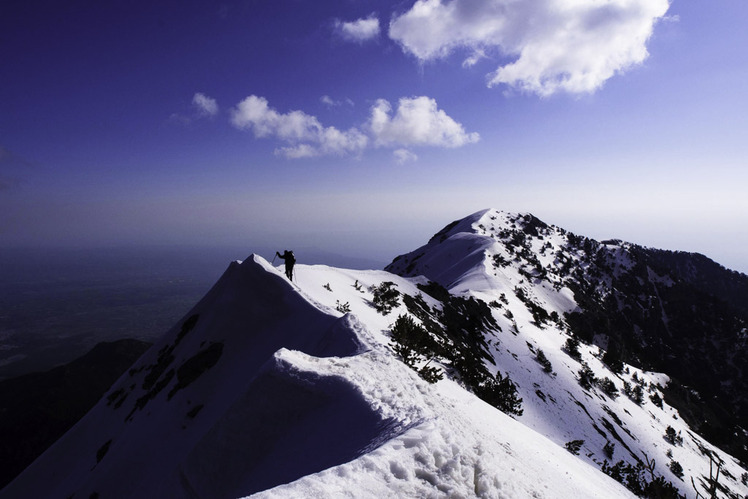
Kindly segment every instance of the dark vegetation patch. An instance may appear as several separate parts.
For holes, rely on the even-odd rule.
[[[580,450],[582,445],[584,444],[584,440],[579,439],[577,440],[573,440],[566,443],[565,446],[566,450],[573,454],[574,455],[579,455]]]
[[[96,455],[96,460],[97,464],[100,463],[105,456],[108,452],[112,443],[111,439],[106,442],[97,450]]]
[[[542,368],[545,373],[550,374],[554,371],[551,363],[542,350],[538,349],[536,353],[535,360],[540,364]]]
[[[594,420],[584,404],[572,396],[573,399],[576,404],[577,405],[583,410],[590,420],[594,421]]]
[[[390,346],[406,365],[417,371],[424,380],[433,383],[442,379],[443,375],[439,368],[428,365],[435,357],[435,352],[442,348],[423,326],[415,322],[410,315],[400,315],[390,330],[391,341]],[[422,356],[426,358],[426,364],[420,368],[415,365],[422,360]]]
[[[602,464],[602,471],[621,483],[637,496],[642,497],[651,498],[674,499],[684,497],[679,494],[679,489],[661,475],[658,475],[655,471],[655,461],[650,459],[645,455],[645,461],[638,460],[636,464],[629,464],[622,460],[617,462],[614,466],[610,466],[607,460]]]
[[[107,397],[107,405],[110,406],[114,403],[113,407],[116,409],[120,407],[127,397],[128,393],[124,388],[119,388],[119,389],[111,393]]]
[[[636,441],[636,437],[627,429],[622,421],[607,405],[603,405],[604,410],[616,423],[622,430],[626,432],[629,437]]]
[[[186,334],[193,330],[199,318],[199,314],[193,314],[187,319],[185,321],[182,325],[175,341],[175,348],[179,344]]]
[[[217,342],[211,344],[206,348],[185,361],[176,371],[177,383],[168,394],[169,401],[179,390],[187,387],[204,373],[215,365],[221,357],[223,350],[223,343]]]
[[[203,408],[204,407],[203,403],[198,405],[194,406],[191,410],[187,412],[186,416],[190,419],[194,419]]]
[[[607,440],[607,435],[603,430],[599,428],[595,422],[592,422],[592,426],[601,436]]]
[[[603,425],[610,433],[630,454],[635,460],[640,461],[640,459],[625,442],[618,433],[612,423],[605,418],[601,419]]]
[[[171,381],[175,375],[175,370],[171,366],[175,359],[174,351],[188,333],[192,331],[196,325],[199,319],[199,314],[193,314],[184,321],[177,335],[173,344],[168,344],[161,348],[158,353],[156,363],[145,367],[146,373],[141,387],[147,392],[137,399],[133,407],[125,419],[127,421],[131,420],[135,412],[144,408],[150,400],[154,399]]]
[[[368,289],[373,295],[373,306],[381,314],[386,315],[390,313],[395,307],[399,306],[399,299],[400,293],[396,288],[396,283],[389,281],[385,281],[376,286],[372,286]]]
[[[148,402],[156,397],[169,383],[173,378],[175,374],[174,369],[170,369],[143,395],[137,399],[133,407],[128,415],[125,419],[127,421],[132,419],[132,417],[137,410],[141,410],[146,406]]]
[[[711,442],[738,458],[744,464],[748,463],[748,434],[741,430],[748,417],[748,344],[744,337],[748,322],[748,276],[729,270],[699,254],[666,251],[619,243],[612,247],[568,233],[565,253],[575,255],[579,264],[562,265],[553,271],[573,293],[579,309],[564,316],[572,333],[583,342],[604,341],[609,347],[602,360],[619,375],[624,362],[643,369],[667,373],[671,379],[671,386],[663,390],[665,401],[680,412],[686,422]],[[628,392],[640,405],[644,394]],[[560,255],[559,262],[567,261],[566,255]],[[626,260],[622,266],[621,255],[625,255]]]
[[[419,369],[419,375],[432,382],[441,379],[441,371],[428,365],[434,360],[448,366],[448,373],[460,380],[483,400],[505,412],[518,415],[522,414],[522,401],[512,380],[498,371],[492,375],[485,364],[495,362],[489,351],[486,333],[500,330],[487,303],[472,297],[465,298],[451,295],[447,290],[434,282],[418,287],[441,302],[441,309],[429,306],[420,294],[415,297],[404,295],[403,300],[410,313],[421,321],[422,325],[417,324],[411,316],[401,315],[391,329],[392,347],[405,363],[415,369],[416,364],[425,361],[425,365]]]
[[[520,301],[522,301],[530,312],[533,317],[533,323],[538,327],[542,329],[551,320],[551,316],[547,311],[547,310],[540,305],[536,303],[529,297],[524,289],[516,286],[515,290],[515,294]]]
[[[158,353],[157,362],[153,365],[147,367],[148,372],[145,377],[143,384],[144,390],[150,390],[156,382],[168,368],[175,358],[173,352],[182,340],[195,326],[199,318],[199,314],[194,314],[184,321],[176,338],[173,344],[164,346]]]

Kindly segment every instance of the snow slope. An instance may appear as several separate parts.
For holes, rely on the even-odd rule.
[[[627,497],[623,487],[447,380],[432,387],[388,352],[384,332],[392,318],[378,315],[366,303],[367,297],[352,287],[356,279],[366,285],[393,278],[404,291],[418,292],[410,281],[382,272],[340,271],[332,268],[298,266],[299,289],[261,258],[254,255],[241,264],[233,263],[213,289],[188,315],[200,314],[195,326],[177,342],[182,327],[175,327],[115,384],[109,394],[128,393],[117,409],[115,396],[101,401],[84,419],[1,493],[2,497],[198,497],[238,497],[267,489],[266,496],[354,495],[358,497],[392,495],[417,497],[450,493],[488,497],[548,496],[550,490],[559,497],[592,496],[603,489],[608,497]],[[141,388],[150,366],[158,365],[158,354],[174,344],[173,359],[157,379],[166,380],[169,372],[212,345],[223,344],[219,360],[183,389],[168,397],[178,382],[178,374],[139,409],[132,408],[148,391]],[[352,303],[365,321],[329,310],[323,281]],[[373,328],[362,325],[368,319]]]
[[[710,470],[709,452],[723,460],[729,476],[721,480],[738,498],[748,494],[748,488],[740,480],[745,471],[736,460],[705,441],[685,424],[676,410],[664,403],[659,407],[649,397],[655,395],[663,399],[662,389],[668,382],[667,376],[626,366],[622,374],[614,374],[601,360],[604,352],[598,347],[581,344],[579,360],[572,359],[563,349],[569,335],[568,326],[561,320],[537,318],[533,310],[539,308],[558,317],[577,308],[573,293],[565,284],[563,267],[579,270],[588,265],[570,242],[575,236],[553,226],[547,226],[529,214],[513,214],[490,209],[479,212],[447,226],[422,247],[395,259],[385,270],[405,275],[422,275],[443,285],[453,293],[475,296],[499,306],[500,314],[494,314],[502,330],[493,352],[496,365],[516,383],[524,401],[524,413],[518,420],[560,445],[575,440],[584,440],[579,457],[600,467],[607,461],[610,465],[621,460],[632,465],[654,461],[656,472],[680,489],[681,494],[695,496],[691,478],[698,484],[708,481]],[[587,365],[598,380],[608,379],[619,393],[609,396],[598,387],[585,389],[579,384],[580,370]],[[623,246],[612,248],[616,273],[633,265]],[[623,395],[625,382],[643,388],[644,396],[640,405]],[[670,445],[663,437],[669,426],[684,438],[682,444]],[[552,373],[545,373],[536,358],[541,349],[553,368]],[[669,469],[672,461],[681,464],[684,474],[681,479]],[[605,444],[615,444],[612,455],[605,455]],[[454,261],[455,255],[468,254],[466,260]]]
[[[743,471],[733,459],[693,435],[670,406],[657,407],[646,398],[641,407],[624,396],[612,398],[595,389],[584,390],[577,381],[581,364],[561,351],[568,335],[559,322],[538,323],[526,302],[529,298],[557,315],[575,308],[572,291],[547,279],[529,279],[523,265],[494,265],[514,257],[495,235],[517,223],[518,216],[487,209],[450,226],[422,248],[397,260],[388,271],[363,271],[297,264],[294,283],[258,255],[232,264],[208,294],[113,386],[105,399],[1,493],[0,498],[51,497],[286,497],[633,497],[630,491],[600,471],[606,442],[616,444],[610,462],[655,459],[657,472],[692,497],[689,479],[708,476],[709,461],[700,449],[709,449],[724,460],[731,490],[748,493],[738,482]],[[398,315],[409,313],[403,302],[387,316],[375,311],[369,287],[392,281],[400,293],[421,297],[433,309],[442,305],[417,287],[428,279],[440,282],[456,294],[473,295],[489,303],[500,328],[487,334],[493,363],[488,368],[510,375],[524,400],[524,415],[512,418],[484,402],[449,376],[433,385],[425,382],[391,352],[388,331]],[[598,377],[609,377],[620,388],[624,380],[609,373],[595,347],[581,346],[581,357]],[[664,376],[628,368],[627,380],[634,374],[654,389],[665,382]],[[685,481],[675,480],[668,467],[668,449],[684,467]],[[682,446],[671,446],[662,439],[668,425],[685,437]],[[563,248],[564,235],[554,233],[532,244]],[[542,349],[553,366],[553,373],[544,372],[535,355]],[[584,440],[578,457],[563,447],[571,440]],[[538,250],[539,258],[552,262],[551,252]]]

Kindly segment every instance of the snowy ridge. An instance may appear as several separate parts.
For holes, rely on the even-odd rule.
[[[728,488],[745,495],[748,490],[739,478],[745,471],[734,458],[722,452],[698,436],[679,416],[677,411],[663,402],[661,408],[649,398],[655,395],[662,399],[667,376],[626,366],[624,373],[616,374],[601,360],[604,350],[594,345],[580,345],[578,361],[563,351],[571,331],[562,319],[565,313],[577,310],[570,274],[584,270],[583,280],[610,284],[610,276],[594,274],[594,266],[586,259],[581,238],[556,227],[547,225],[529,214],[512,214],[487,209],[449,225],[422,247],[393,261],[385,270],[405,275],[423,275],[445,286],[453,293],[472,295],[492,303],[502,313],[494,314],[502,330],[492,352],[499,370],[507,373],[517,385],[524,401],[524,414],[517,419],[560,445],[576,440],[583,440],[579,457],[600,466],[622,460],[633,465],[654,460],[656,471],[687,495],[695,494],[690,478],[698,482],[709,477],[709,452],[722,459],[733,478]],[[473,245],[482,249],[482,261],[456,279],[443,273],[437,255],[448,258],[459,248],[469,247]],[[626,243],[616,241],[605,255],[606,262],[613,268],[613,278],[634,266]],[[580,370],[587,365],[596,380],[610,380],[614,396],[607,395],[598,387],[583,388],[580,384]],[[624,395],[625,383],[645,388],[640,405]],[[670,445],[662,438],[669,426],[684,438],[680,445]],[[647,268],[651,280],[665,286],[672,285],[672,280]],[[545,373],[538,362],[539,350],[549,360],[553,373]],[[675,461],[683,468],[683,479],[676,477],[668,465]],[[615,445],[610,456],[604,451],[606,443]],[[473,253],[471,263],[478,258]]]
[[[626,489],[560,449],[548,449],[552,444],[447,380],[430,386],[394,357],[384,344],[391,319],[373,312],[365,295],[354,288],[354,283],[373,284],[385,277],[393,279],[404,292],[418,292],[412,281],[380,271],[348,271],[319,266],[297,268],[301,290],[290,284],[262,258],[254,256],[242,263],[233,263],[222,278],[181,324],[199,315],[192,328],[178,340],[184,326],[174,328],[115,384],[108,395],[74,428],[1,493],[1,497],[143,497],[238,497],[267,488],[266,497],[324,495],[345,491],[358,497],[421,496],[446,493],[490,497],[547,494],[550,489],[568,495],[592,496],[603,489],[608,497],[627,497]],[[168,374],[172,365],[177,366],[219,342],[224,345],[220,359],[186,387],[169,397],[181,376]],[[311,305],[310,296],[323,308],[330,302],[322,281],[344,291],[370,328],[351,314],[324,313]],[[139,410],[136,401],[150,392],[141,387],[149,373],[160,372],[154,387],[168,380]],[[174,344],[174,358],[165,368],[153,370],[165,352]],[[548,470],[549,455],[561,463]]]
[[[273,356],[281,347],[294,348],[316,356],[353,355],[364,348],[347,319],[334,317],[317,310],[260,257],[252,257],[243,263],[233,263],[215,286],[180,325],[171,330],[129,370],[91,412],[4,491],[3,497],[86,497],[95,492],[104,497],[184,497],[189,490],[202,495],[241,496],[247,481],[272,485],[277,481],[296,477],[285,475],[289,467],[271,464],[274,457],[255,444],[259,439],[269,443],[280,436],[259,423],[273,421],[278,429],[294,422],[275,418],[278,413],[285,413],[295,394],[328,390],[345,390],[345,384],[319,383],[287,375],[285,366]],[[368,442],[351,442],[352,448],[332,450],[316,461],[305,462],[306,472],[313,472],[335,463],[335,459],[348,459]],[[228,464],[248,460],[256,462],[254,474]],[[255,421],[254,426],[242,424],[237,432],[236,415],[244,415]],[[258,398],[275,401],[275,405],[258,403]],[[223,457],[216,461],[214,451]],[[272,467],[275,472],[261,471]]]
[[[398,258],[384,271],[363,271],[297,264],[293,284],[259,255],[232,264],[208,294],[112,387],[104,400],[0,494],[0,498],[33,497],[303,497],[633,497],[632,492],[600,470],[614,464],[653,463],[653,471],[689,497],[695,496],[690,478],[700,485],[709,475],[709,453],[723,461],[720,497],[739,497],[748,493],[738,461],[698,437],[673,408],[659,401],[668,376],[627,366],[615,374],[602,360],[604,351],[593,343],[580,345],[578,359],[565,351],[570,332],[563,315],[579,309],[575,296],[575,269],[595,270],[574,236],[531,217],[486,210],[449,225],[424,246]],[[389,331],[398,316],[413,314],[403,297],[415,298],[435,313],[447,304],[423,291],[430,280],[440,283],[454,295],[475,296],[487,304],[497,327],[484,330],[489,370],[510,376],[522,398],[523,415],[510,417],[472,394],[443,357],[430,362],[447,376],[431,385],[393,354]],[[386,316],[374,309],[372,287],[390,281],[400,294],[398,305]],[[613,267],[621,271],[635,266],[623,244],[608,244]],[[585,365],[596,380],[608,379],[616,392],[598,382],[585,387],[579,381]],[[644,391],[639,404],[624,395],[625,382]],[[671,445],[663,437],[670,426],[683,442]],[[671,461],[683,466],[683,480],[672,474]],[[564,447],[579,441],[578,456]],[[539,360],[541,350],[552,368],[547,369]]]

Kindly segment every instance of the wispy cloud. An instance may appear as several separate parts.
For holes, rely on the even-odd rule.
[[[349,98],[342,99],[340,100],[336,100],[331,97],[327,95],[325,95],[320,98],[320,102],[329,107],[339,107],[345,105],[352,107],[354,106],[354,102]]]
[[[276,154],[294,159],[328,155],[359,155],[369,146],[398,148],[394,153],[397,162],[413,161],[418,157],[405,148],[423,146],[454,148],[478,141],[478,133],[467,133],[463,126],[439,109],[435,100],[427,97],[404,98],[399,100],[397,109],[393,111],[389,102],[383,99],[377,100],[364,124],[344,131],[332,126],[323,126],[318,118],[298,110],[282,113],[271,107],[264,97],[251,95],[239,103],[231,112],[231,124],[239,129],[252,131],[256,138],[272,138],[287,144],[276,149]]]
[[[408,162],[412,162],[417,160],[418,156],[412,152],[406,149],[397,149],[393,151],[393,155],[397,163],[402,165]]]
[[[345,40],[357,42],[363,42],[377,38],[380,33],[380,26],[379,19],[373,14],[368,17],[349,22],[335,20],[335,30]]]
[[[182,127],[186,127],[198,120],[206,118],[212,118],[218,115],[220,111],[217,100],[197,91],[194,95],[191,102],[192,107],[192,111],[178,112],[172,113],[167,120],[168,124]]]
[[[459,49],[468,50],[465,66],[471,66],[489,49],[514,59],[488,75],[488,86],[503,84],[516,89],[546,96],[562,91],[575,94],[593,92],[614,75],[644,61],[648,55],[646,44],[657,22],[664,17],[669,7],[668,0],[615,0],[603,2],[596,0],[577,0],[573,2],[557,0],[518,1],[512,0],[418,0],[407,13],[394,17],[389,26],[389,36],[400,44],[403,50],[424,61],[442,58]]]
[[[384,146],[394,145],[421,146],[459,147],[479,140],[479,135],[475,133],[467,133],[462,125],[458,123],[446,114],[443,110],[439,109],[435,100],[424,96],[410,98],[400,98],[397,109],[393,115],[392,107],[389,102],[380,98],[371,109],[369,127],[375,138],[377,145]]]
[[[216,99],[207,96],[198,92],[193,96],[192,103],[196,109],[199,116],[210,117],[216,116],[219,112],[219,108]]]

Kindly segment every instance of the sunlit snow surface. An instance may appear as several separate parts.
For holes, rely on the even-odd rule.
[[[491,226],[512,223],[509,215],[488,210],[467,218],[421,250],[420,269],[455,293],[472,294],[488,302],[505,295],[507,307],[492,310],[501,329],[488,337],[496,369],[512,377],[523,399],[524,414],[513,419],[485,403],[451,379],[428,385],[394,356],[388,347],[388,330],[399,314],[408,313],[403,304],[386,316],[376,313],[368,287],[392,280],[400,292],[415,296],[424,277],[401,277],[385,271],[361,271],[297,264],[293,283],[288,282],[282,271],[256,255],[232,264],[208,295],[117,382],[106,397],[73,429],[0,494],[2,498],[31,497],[169,497],[371,497],[608,498],[633,496],[623,486],[599,471],[606,441],[616,441],[614,460],[655,459],[657,472],[692,496],[690,477],[709,476],[709,462],[697,446],[715,450],[691,432],[671,407],[658,408],[647,399],[639,407],[623,395],[613,400],[594,390],[585,392],[576,380],[581,365],[560,350],[568,335],[551,325],[540,329],[513,290],[519,285],[549,311],[566,312],[575,308],[572,292],[540,282],[528,283],[514,267],[493,268],[490,258],[503,248],[490,236]],[[221,350],[220,358],[183,389],[174,389],[201,352]],[[598,377],[611,377],[620,389],[623,382],[601,364],[596,347],[581,347],[582,356]],[[685,480],[680,482],[668,469],[668,449],[684,468]],[[662,438],[668,425],[683,434],[683,446],[671,446]],[[553,366],[553,374],[544,373],[532,352],[542,348]],[[744,473],[730,456],[718,452],[733,479]],[[649,383],[664,385],[666,376],[632,370]],[[570,440],[585,440],[577,457],[563,447]],[[195,327],[183,334],[186,318],[199,313]],[[558,233],[545,241],[560,248],[563,237]],[[729,487],[746,495],[748,489],[733,480]],[[424,294],[431,307],[438,303]]]

